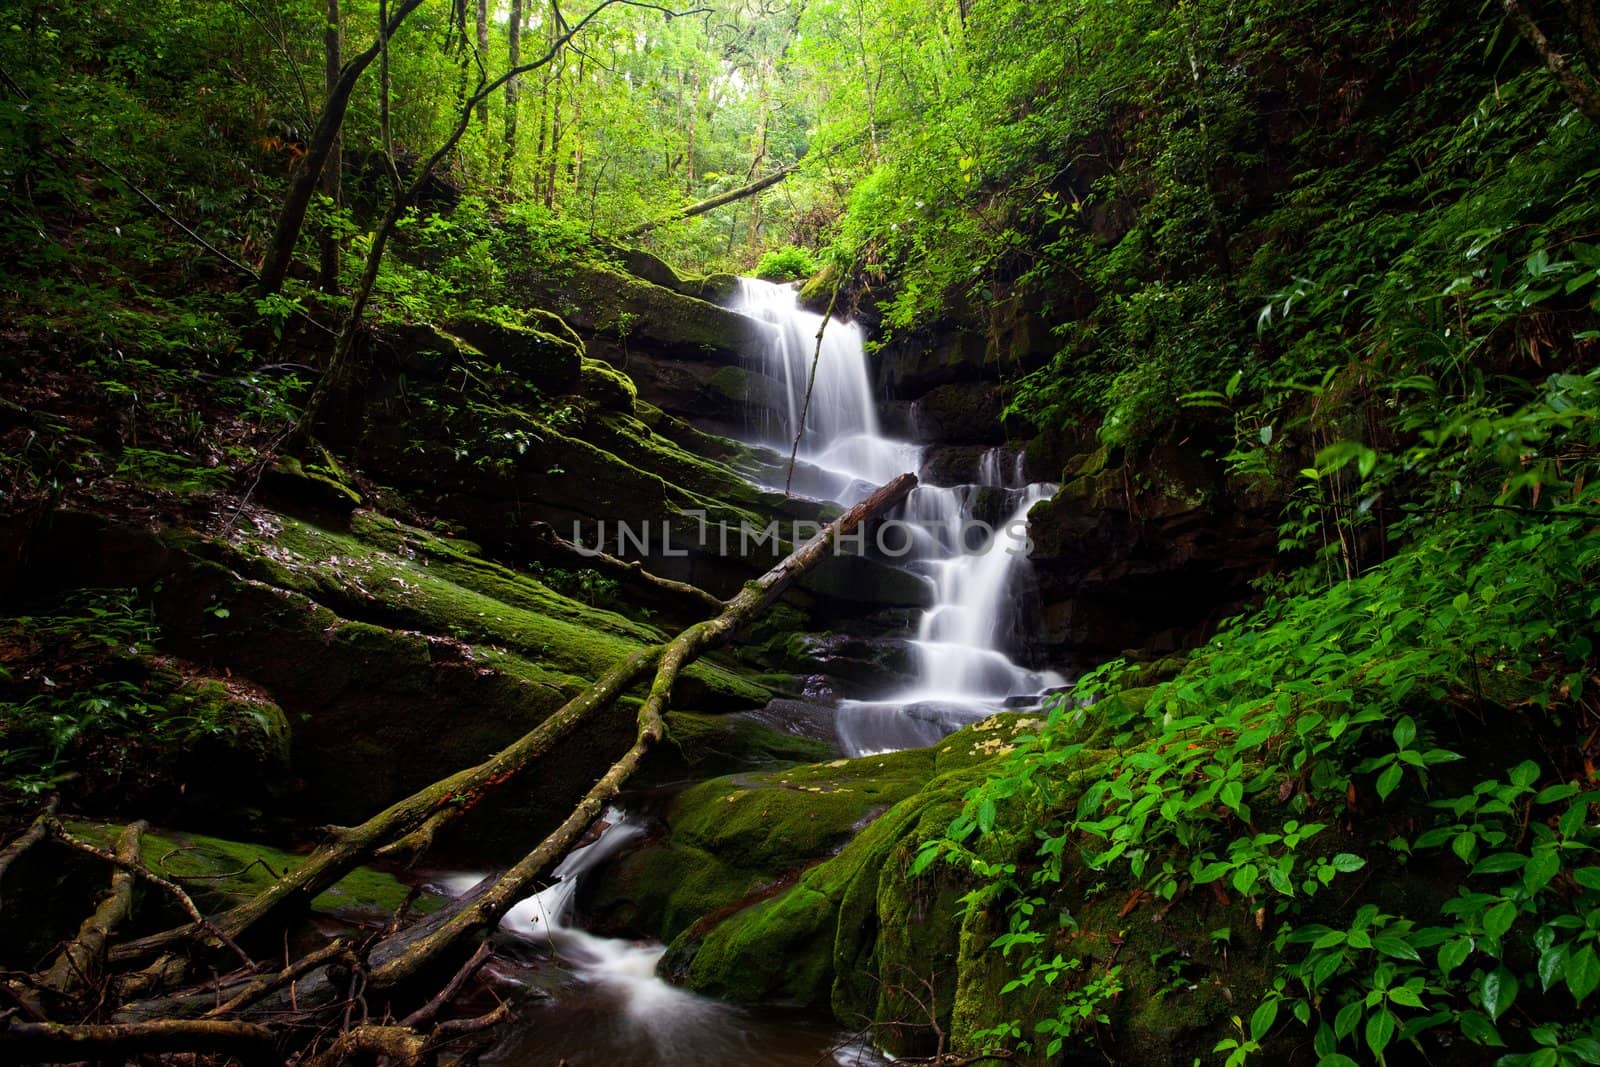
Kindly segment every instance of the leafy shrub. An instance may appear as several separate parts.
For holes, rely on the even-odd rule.
[[[817,270],[816,264],[810,253],[804,249],[790,245],[763,254],[756,267],[755,276],[768,281],[785,282],[807,278]]]

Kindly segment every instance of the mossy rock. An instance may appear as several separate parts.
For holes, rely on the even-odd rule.
[[[1004,442],[1005,436],[1001,423],[1002,399],[998,387],[982,383],[953,383],[932,389],[918,400],[913,408],[915,423],[923,440],[948,444],[975,444],[996,445]]]
[[[677,273],[665,260],[650,252],[635,248],[616,249],[617,258],[621,265],[629,274],[658,286],[678,291],[683,282]]]
[[[826,743],[813,739],[786,734],[758,721],[739,715],[711,715],[677,710],[666,715],[668,730],[666,746],[676,758],[671,760],[653,759],[652,777],[660,777],[668,771],[681,780],[685,772],[701,776],[782,765],[823,761],[835,754]]]
[[[602,361],[585,357],[582,362],[579,393],[602,410],[629,415],[634,414],[637,390],[631,378]]]
[[[825,314],[839,284],[840,268],[831,262],[826,264],[806,281],[800,289],[798,299],[800,306],[819,314]]]
[[[622,857],[595,890],[589,907],[606,925],[673,940],[691,927],[777,885],[788,884],[805,866],[845,845],[863,825],[897,801],[915,792],[933,769],[933,754],[923,750],[854,760],[838,760],[723,776],[691,787],[674,797],[665,814],[666,838]],[[799,738],[788,738],[784,748],[816,745]],[[690,745],[696,744],[693,726],[704,736],[705,724],[691,724]]]
[[[663,631],[561,594],[533,578],[477,556],[471,547],[368,512],[353,517],[350,532],[333,531],[285,516],[277,517],[267,536],[238,534],[226,554],[248,574],[264,561],[261,576],[331,607],[350,621],[335,637],[348,642],[366,634],[393,653],[387,631],[399,628],[454,641],[491,646],[481,652],[505,664],[505,652],[539,666],[537,681],[557,683],[557,695],[580,688],[644,646],[665,642]],[[768,691],[704,659],[688,667],[682,679],[694,696],[727,711],[762,704]]]
[[[739,291],[739,279],[734,274],[718,273],[701,278],[688,278],[683,280],[678,288],[680,292],[708,302],[724,306],[730,303]]]
[[[606,267],[579,264],[570,276],[559,279],[530,272],[510,280],[532,303],[554,309],[580,331],[654,347],[667,354],[737,363],[758,326],[753,320],[714,304]]]
[[[463,339],[482,352],[490,362],[499,364],[522,376],[539,389],[549,393],[564,393],[578,385],[581,369],[582,349],[569,338],[483,313],[469,312],[455,317],[446,324],[447,331]]]
[[[202,910],[213,912],[247,900],[269,886],[301,861],[301,857],[269,846],[156,827],[142,835],[142,864],[156,874],[182,885]],[[386,920],[393,917],[412,889],[384,871],[360,866],[313,900],[310,907],[314,912],[353,920]],[[67,823],[73,833],[109,850],[125,827],[115,823],[75,821]],[[415,914],[429,914],[443,905],[445,899],[423,892],[410,907]]]
[[[261,488],[267,497],[291,507],[298,505],[343,514],[363,505],[363,498],[358,492],[329,474],[308,468],[297,458],[283,455],[262,473]]]

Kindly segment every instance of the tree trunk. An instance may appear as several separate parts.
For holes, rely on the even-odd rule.
[[[1586,74],[1573,69],[1567,58],[1554,45],[1520,0],[1503,0],[1505,11],[1520,35],[1531,45],[1574,104],[1590,121],[1600,124],[1600,69],[1600,14],[1596,13],[1594,0],[1565,0],[1564,4],[1574,33],[1578,36],[1588,69]]]
[[[514,75],[505,84],[505,141],[502,168],[502,184],[509,189],[511,183],[513,163],[517,152],[520,78]],[[513,70],[520,65],[521,38],[524,18],[523,0],[511,0],[511,9],[508,30],[508,64]]]
[[[487,80],[489,57],[489,37],[488,0],[476,0],[476,53],[478,61],[480,80]],[[489,112],[488,99],[485,98],[478,103],[477,114],[479,123],[487,135],[489,123]]]
[[[258,278],[257,290],[260,295],[270,295],[280,290],[288,272],[311,199],[320,184],[322,173],[338,140],[354,89],[361,75],[379,54],[382,42],[375,43],[350,59],[341,70],[333,89],[329,92],[306,153],[292,179]],[[387,36],[391,36],[411,13],[421,6],[424,0],[402,0],[389,19]]]
[[[339,0],[326,0],[326,24],[324,32],[325,72],[325,86],[327,95],[330,99],[337,89],[342,61],[342,37]],[[331,222],[320,235],[320,288],[327,293],[337,292],[340,266],[340,248],[338,234]],[[322,190],[336,209],[341,198],[342,134],[336,131],[322,175]]]

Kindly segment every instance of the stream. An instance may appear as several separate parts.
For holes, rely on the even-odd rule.
[[[864,1067],[886,1063],[861,1036],[844,1034],[836,1024],[764,1007],[759,1014],[677,988],[655,974],[666,947],[658,943],[601,937],[583,930],[574,907],[584,879],[646,835],[643,817],[611,807],[598,837],[565,857],[548,888],[518,904],[500,924],[503,947],[490,967],[499,981],[528,989],[513,1033],[482,1061],[512,1067],[542,1067],[625,1064],[640,1067]],[[887,556],[928,583],[930,596],[912,641],[915,678],[872,699],[839,701],[834,722],[842,749],[851,757],[925,746],[1002,709],[1038,707],[1042,694],[1067,682],[1061,674],[1016,663],[1028,583],[1027,510],[1054,492],[1054,485],[1024,483],[1022,458],[996,447],[983,454],[968,485],[919,485],[893,518],[904,540]],[[746,367],[766,388],[769,404],[752,407],[748,440],[788,455],[803,417],[791,492],[848,506],[898,474],[922,468],[925,447],[886,436],[880,428],[859,326],[829,320],[798,307],[796,288],[743,278],[734,308],[770,327],[747,355]],[[433,883],[452,896],[467,892],[482,875],[458,873],[438,876]]]

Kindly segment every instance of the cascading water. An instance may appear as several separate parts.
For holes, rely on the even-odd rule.
[[[919,485],[895,517],[905,524],[906,544],[899,561],[934,584],[933,605],[923,614],[915,644],[920,668],[914,685],[881,700],[843,702],[837,720],[841,741],[851,755],[924,745],[1015,700],[1031,698],[1065,681],[1058,673],[1022,668],[1007,655],[1018,628],[1016,592],[1027,576],[1027,510],[1054,490],[1050,485],[1023,485],[1022,458],[994,448],[982,456],[972,484],[956,486]],[[789,453],[804,412],[792,491],[849,505],[895,475],[922,467],[923,447],[883,436],[876,416],[860,329],[850,322],[829,321],[800,307],[794,288],[742,278],[736,309],[773,327],[763,342],[752,346],[746,365],[768,397],[782,397],[759,410],[753,433],[759,442]],[[977,521],[976,510],[986,494],[1000,494],[1002,521],[991,528]]]
[[[550,887],[518,903],[501,921],[502,933],[544,946],[580,988],[562,991],[552,1002],[534,1002],[519,1009],[522,1031],[485,1058],[484,1062],[527,1067],[560,1063],[575,1067],[628,1064],[640,1067],[727,1067],[812,1067],[823,1062],[848,1067],[882,1064],[880,1059],[857,1041],[839,1040],[830,1027],[814,1023],[752,1019],[735,1007],[676,988],[656,975],[656,966],[666,950],[660,943],[598,937],[573,924],[575,897],[582,880],[642,837],[646,829],[641,817],[610,807],[601,818],[607,827],[593,842],[569,853],[554,871]],[[462,874],[438,878],[439,885],[454,896],[466,893],[481,881],[480,875]]]

